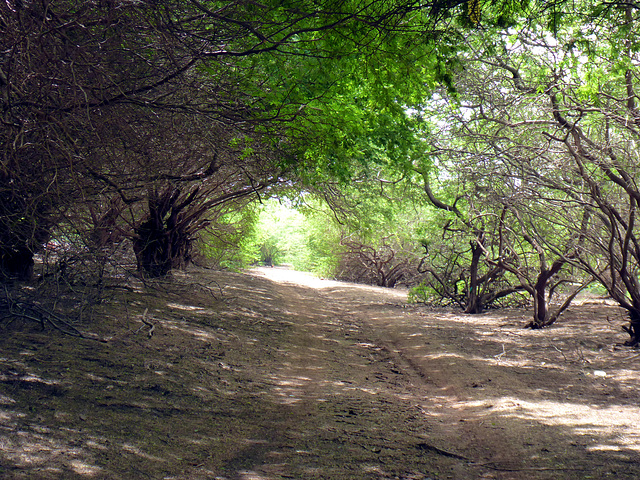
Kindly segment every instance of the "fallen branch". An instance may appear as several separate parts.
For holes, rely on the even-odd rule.
[[[53,328],[65,334],[82,338],[86,338],[79,330],[55,313],[39,305],[16,300],[11,297],[8,290],[5,285],[5,303],[4,307],[8,310],[9,316],[14,317],[21,318],[39,323],[44,331],[47,324]]]
[[[420,450],[429,451],[446,457],[453,458],[467,461],[471,461],[469,459],[463,456],[447,451],[426,443],[421,443],[415,446]]]
[[[141,319],[144,324],[150,327],[148,332],[147,333],[149,338],[151,338],[155,329],[155,324],[151,323],[152,322],[147,321],[146,317],[148,312],[148,308],[145,308]],[[140,327],[136,333],[142,329],[144,327]]]

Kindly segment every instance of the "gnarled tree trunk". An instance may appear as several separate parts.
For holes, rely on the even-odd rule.
[[[157,190],[149,192],[148,204],[149,212],[145,220],[136,227],[133,247],[137,262],[137,267],[139,272],[150,277],[159,277],[167,275],[172,269],[182,266],[190,260],[192,242],[189,216],[185,215],[184,209],[191,204],[196,197],[197,189],[180,202],[180,189],[169,187],[160,195]]]
[[[640,347],[640,311],[636,310],[629,310],[629,316],[630,322],[629,326],[622,327],[630,336],[630,339],[624,343],[627,346],[636,347]]]

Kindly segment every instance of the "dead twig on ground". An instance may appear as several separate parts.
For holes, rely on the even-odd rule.
[[[552,344],[550,344],[550,346],[560,353],[563,357],[565,362],[567,362],[567,358],[561,349]]]
[[[5,285],[5,298],[0,307],[4,307],[8,311],[8,315],[5,315],[4,318],[10,317],[21,318],[39,323],[44,331],[47,325],[67,335],[86,338],[79,330],[53,311],[33,302],[24,301],[13,299],[8,289]]]
[[[145,308],[141,320],[146,326],[150,327],[148,332],[147,333],[148,337],[151,338],[155,329],[155,324],[151,323],[152,322],[147,321],[146,317],[148,312],[148,308]],[[136,333],[140,331],[140,330],[145,327],[141,326],[136,332]]]
[[[432,452],[449,458],[453,458],[467,461],[471,461],[469,459],[463,456],[447,451],[426,443],[421,443],[415,446],[420,450]]]

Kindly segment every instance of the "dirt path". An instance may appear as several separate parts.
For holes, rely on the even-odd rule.
[[[194,272],[167,283],[116,295],[104,307],[102,322],[84,326],[108,341],[102,342],[70,338],[13,324],[0,332],[0,478],[193,479],[271,480],[284,479],[531,479],[640,478],[640,373],[638,352],[610,347],[623,338],[618,330],[624,319],[616,308],[589,304],[574,308],[558,327],[542,332],[522,330],[525,312],[518,311],[469,316],[406,305],[403,292],[325,281],[277,268],[256,270],[248,274]]]

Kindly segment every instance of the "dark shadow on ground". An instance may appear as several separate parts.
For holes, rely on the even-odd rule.
[[[521,330],[523,312],[498,312],[478,317],[407,307],[395,293],[345,285],[293,286],[250,275],[198,271],[152,288],[137,287],[106,304],[101,318],[80,327],[94,331],[107,342],[75,338],[14,323],[0,334],[0,479],[98,478],[245,479],[428,479],[567,479],[640,477],[637,353],[609,348],[615,335],[595,307],[579,307],[556,329],[539,332]],[[212,275],[223,288],[223,295],[206,290]],[[580,338],[573,333],[591,328],[594,337]]]

